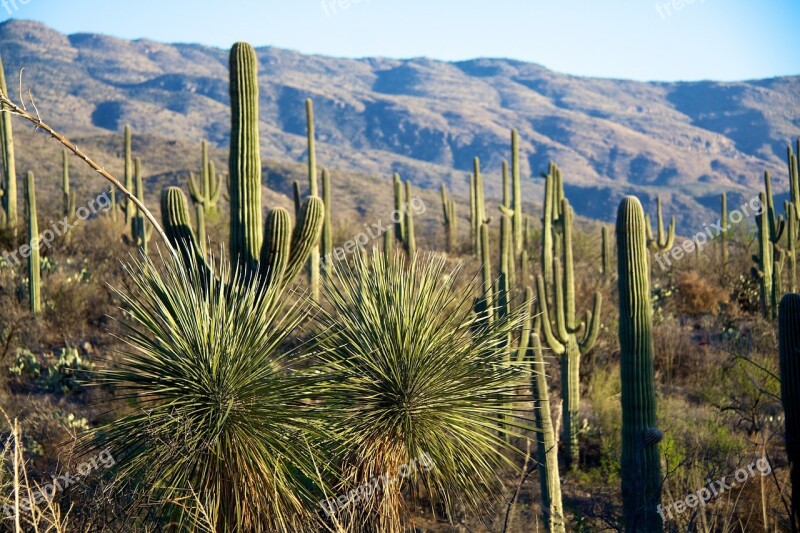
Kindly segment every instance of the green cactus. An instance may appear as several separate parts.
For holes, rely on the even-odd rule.
[[[797,214],[795,211],[794,203],[786,200],[785,204],[787,235],[787,242],[784,255],[788,259],[789,267],[788,280],[789,278],[789,293],[796,293],[796,271],[797,253],[796,248],[798,237],[798,223]]]
[[[672,217],[667,231],[665,234],[662,212],[662,205],[660,197],[657,197],[657,230],[658,228],[657,238],[653,238],[652,230],[649,217],[647,217],[647,223],[646,227],[648,248],[654,252],[665,252],[673,247],[675,238],[675,216]]]
[[[649,258],[647,242],[647,225],[641,204],[637,198],[630,196],[623,199],[618,210],[616,226],[619,305],[619,326],[622,416],[622,447],[621,468],[623,505],[625,530],[632,532],[661,532],[663,523],[660,515],[661,481],[659,445],[662,435],[656,426],[656,405],[653,358],[652,310],[650,292]]]
[[[145,216],[140,209],[136,208],[131,223],[131,232],[133,243],[146,255],[148,252],[148,242],[152,233],[152,226],[147,224]],[[144,205],[144,192],[142,180],[141,161],[137,157],[134,161],[134,171],[135,177],[134,194],[139,201]],[[133,202],[128,203],[133,204]]]
[[[308,154],[308,166],[309,192],[311,196],[318,197],[318,178],[316,160],[315,131],[314,121],[313,102],[309,97],[305,102],[306,106],[307,130]],[[319,301],[320,289],[320,252],[319,245],[314,245],[311,250],[309,258],[309,282],[311,286],[311,297],[314,302]]]
[[[781,398],[785,415],[785,443],[790,470],[791,490],[791,522],[793,531],[800,529],[800,294],[786,294],[781,300],[779,308],[779,347]]]
[[[124,129],[124,170],[125,188],[129,191],[133,191],[134,187],[134,177],[132,153],[132,135],[130,125],[126,125]],[[125,215],[125,221],[126,225],[131,223],[136,212],[136,207],[134,203],[126,200],[124,203]]]
[[[323,257],[332,257],[333,251],[333,234],[331,210],[331,192],[330,174],[327,169],[322,169],[322,197],[324,205],[324,220],[322,238],[322,253]]]
[[[230,90],[232,114],[229,163],[230,185],[230,251],[232,264],[234,268],[252,272],[256,270],[263,240],[261,190],[262,173],[259,140],[259,102],[258,65],[256,53],[252,46],[243,42],[238,42],[231,48],[230,59]]]
[[[537,332],[531,332],[528,352],[532,367],[531,388],[533,401],[537,443],[537,456],[539,467],[540,491],[544,525],[547,530],[554,533],[562,533],[566,531],[561,496],[561,487],[558,466],[558,448],[551,417],[548,386],[546,376],[546,371],[540,339]]]
[[[410,258],[413,259],[416,253],[416,246],[413,211],[410,207],[411,193],[411,185],[409,181],[405,181],[405,197],[409,204],[405,206],[405,229],[406,237],[405,248]]]
[[[604,284],[608,282],[611,272],[610,264],[611,256],[611,249],[608,234],[608,228],[604,225],[601,231],[601,271]]]
[[[481,226],[479,231],[481,243],[481,257],[482,267],[481,271],[482,277],[482,292],[481,297],[476,300],[475,310],[481,320],[486,324],[493,322],[495,305],[493,293],[493,281],[491,271],[491,261],[489,247],[489,231],[488,224],[484,223]]]
[[[199,266],[205,266],[205,257],[192,229],[187,202],[182,190],[177,187],[168,187],[162,191],[160,207],[163,227],[171,244],[180,252],[187,264],[195,264]],[[191,256],[193,261],[188,261]]]
[[[75,198],[70,189],[69,161],[67,151],[63,149],[62,154],[62,215],[67,219],[73,219],[75,215]],[[71,242],[72,234],[68,227],[64,236],[65,244]]]
[[[17,180],[11,114],[0,105],[0,136],[0,142],[2,146],[2,160],[4,172],[3,177],[3,193],[2,200],[5,213],[5,226],[12,231],[16,238],[18,221],[17,202]],[[0,93],[8,95],[2,59],[0,57]]]
[[[454,199],[449,195],[445,184],[441,184],[441,196],[443,212],[443,222],[445,233],[446,249],[448,253],[456,253],[457,249],[457,212]]]
[[[294,179],[293,184],[293,199],[295,216],[296,218],[299,214],[301,206],[301,198],[300,185],[298,181]]]
[[[197,234],[199,247],[199,251],[202,255],[206,255],[207,238],[206,227],[206,210],[203,204],[199,203],[195,203],[195,209],[197,224]]]
[[[217,176],[215,165],[208,157],[208,146],[206,141],[202,141],[201,146],[201,171],[199,185],[196,180],[194,173],[190,172],[188,184],[191,199],[194,204],[202,207],[203,211],[203,221],[206,216],[211,216],[215,211],[220,194],[222,181],[220,176]],[[204,240],[202,245],[205,246]]]
[[[560,175],[560,171],[554,163],[550,162],[548,172],[545,176],[545,186],[543,206],[542,231],[542,270],[545,281],[549,284],[553,282],[553,265],[554,257],[559,257],[559,245],[561,208],[560,204],[563,197],[563,186]]]
[[[481,225],[490,223],[486,216],[483,181],[480,168],[480,160],[476,156],[473,160],[474,173],[473,171],[473,180],[474,214],[475,234],[476,238],[475,247],[475,255],[482,255],[481,242],[482,244],[481,229]]]
[[[400,178],[399,174],[395,173],[393,176],[394,198],[394,205],[397,221],[394,226],[395,236],[396,240],[401,243],[405,243],[406,239],[405,219],[402,215],[406,201],[404,197],[404,190],[403,183]]]
[[[28,276],[29,298],[29,306],[31,313],[35,315],[41,313],[41,296],[40,271],[41,267],[40,260],[38,222],[35,189],[34,172],[28,172],[26,183],[26,202],[28,218],[28,245],[30,249],[30,254],[28,257]]]
[[[559,225],[563,235],[563,275],[560,259],[554,259],[553,286],[553,300],[555,304],[555,319],[552,323],[547,303],[548,296],[543,275],[538,276],[537,281],[539,302],[545,340],[556,355],[561,356],[562,396],[564,401],[562,439],[566,446],[566,461],[571,469],[576,469],[579,457],[578,434],[578,415],[580,395],[580,382],[579,373],[581,357],[593,348],[599,331],[602,296],[600,291],[595,292],[593,310],[587,311],[585,321],[580,323],[576,319],[572,236],[573,222],[573,212],[565,197],[561,202]],[[580,340],[577,335],[582,329],[583,334]]]
[[[473,256],[477,256],[478,254],[480,234],[479,225],[477,222],[477,205],[475,193],[475,181],[474,174],[470,174],[469,179],[469,190],[470,198],[469,196],[470,208],[470,243]]]
[[[515,255],[518,255],[523,250],[523,225],[522,202],[520,161],[519,150],[519,135],[516,129],[513,129],[511,134],[512,156],[511,160],[512,178],[513,218],[512,216],[514,239],[514,245]]]
[[[724,271],[727,267],[729,258],[729,254],[727,236],[727,231],[726,231],[722,231],[721,235],[720,244],[721,253],[720,254],[721,264]],[[720,222],[723,226],[724,230],[728,220],[727,196],[724,191],[721,195],[721,215]]]
[[[383,236],[384,248],[383,247],[384,252],[384,256],[387,261],[392,258],[393,252],[393,245],[395,238],[392,232],[387,230],[385,231]]]
[[[751,271],[754,277],[759,280],[760,298],[763,317],[772,318],[773,272],[773,244],[770,240],[769,235],[769,226],[767,217],[763,213],[756,216],[759,253],[753,256],[753,260],[757,265]],[[766,195],[762,192],[759,197],[762,206],[766,206]]]
[[[794,153],[790,143],[787,147],[787,155],[789,171],[790,185],[790,195],[791,201],[794,205],[794,209],[796,217],[800,217],[800,170],[798,167],[798,156],[800,156],[800,139],[798,139],[797,144],[798,154]]]

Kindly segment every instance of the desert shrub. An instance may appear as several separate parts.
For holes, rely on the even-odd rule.
[[[76,348],[66,347],[61,349],[58,355],[48,354],[42,354],[38,356],[26,349],[19,349],[12,365],[8,366],[8,373],[17,378],[17,383],[39,392],[55,392],[59,393],[78,392],[84,390],[81,382],[86,382],[88,373],[94,366],[92,362],[82,357]]]
[[[693,270],[682,274],[678,277],[676,301],[678,312],[684,315],[695,316],[708,313],[714,315],[718,315],[721,305],[729,302],[729,296],[727,292],[705,279],[699,272]]]

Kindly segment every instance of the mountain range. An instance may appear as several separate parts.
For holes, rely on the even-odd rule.
[[[480,158],[489,196],[499,197],[501,160],[510,158],[510,129],[517,128],[521,137],[523,190],[528,206],[539,205],[543,183],[539,175],[554,160],[562,169],[569,198],[579,215],[609,221],[622,194],[637,194],[651,210],[658,195],[665,202],[665,214],[679,218],[679,233],[689,234],[716,220],[721,191],[732,194],[731,206],[757,195],[765,169],[774,174],[776,192],[787,192],[786,145],[800,133],[800,76],[734,82],[646,82],[580,77],[555,72],[536,64],[506,59],[477,59],[453,63],[424,58],[404,59],[375,58],[347,59],[308,55],[272,47],[259,47],[262,150],[270,188],[285,196],[291,189],[290,179],[301,177],[306,151],[304,99],[314,99],[319,163],[338,175],[347,175],[348,190],[360,197],[346,201],[348,208],[370,211],[370,191],[381,191],[380,205],[388,205],[391,173],[397,172],[422,189],[437,189],[443,181],[464,201],[474,157]],[[199,163],[199,140],[206,139],[216,147],[212,154],[224,166],[229,135],[228,51],[196,44],[170,44],[141,40],[130,41],[97,34],[64,35],[37,22],[10,20],[0,24],[0,50],[13,96],[20,71],[25,94],[30,89],[42,118],[72,138],[91,146],[110,161],[118,155],[120,133],[125,124],[132,125],[151,186],[180,182],[181,172]],[[33,167],[52,150],[31,131],[21,132],[20,158]],[[56,170],[59,160],[42,164],[48,173]]]

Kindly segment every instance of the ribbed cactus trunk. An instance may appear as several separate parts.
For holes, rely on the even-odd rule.
[[[553,277],[553,252],[554,246],[553,237],[554,228],[553,224],[554,214],[554,177],[552,171],[546,175],[543,205],[542,232],[542,273],[547,284],[552,283]]]
[[[309,192],[311,196],[318,197],[318,180],[316,158],[315,131],[313,107],[313,103],[311,99],[306,99],[307,132],[308,152],[308,166]],[[309,259],[309,282],[311,289],[311,299],[316,302],[319,301],[320,291],[320,257],[319,244],[312,247]]]
[[[546,376],[546,371],[540,339],[538,333],[531,333],[528,352],[532,365],[531,389],[533,397],[534,417],[536,425],[537,451],[541,498],[544,526],[552,533],[566,532],[561,495],[561,489],[558,460],[558,448],[551,417],[548,386]]]
[[[516,255],[520,254],[524,246],[523,237],[523,225],[522,202],[520,161],[519,144],[519,134],[515,128],[511,133],[512,156],[511,162],[512,176],[513,217],[514,249]]]
[[[2,155],[4,187],[2,200],[5,213],[5,222],[6,226],[16,238],[18,221],[17,202],[17,180],[11,114],[0,107],[0,141],[2,148]],[[2,59],[0,57],[0,90],[3,94],[8,95]]]
[[[396,240],[401,243],[405,243],[406,239],[405,218],[403,214],[406,201],[404,191],[404,187],[399,174],[395,173],[393,176],[394,200],[395,218],[394,231]]]
[[[405,197],[408,204],[405,207],[405,228],[406,238],[405,247],[410,259],[413,259],[416,253],[416,246],[413,211],[410,206],[412,196],[411,195],[411,185],[409,181],[405,181]]]
[[[126,125],[124,129],[124,172],[125,188],[129,191],[133,191],[134,187],[134,176],[132,152],[132,137],[130,125]],[[125,221],[126,225],[131,224],[136,211],[136,206],[132,201],[125,200]]]
[[[773,318],[772,312],[773,306],[772,298],[773,296],[773,289],[772,285],[773,279],[773,259],[772,257],[773,249],[769,236],[770,233],[768,219],[766,211],[756,216],[757,232],[759,253],[752,258],[758,264],[753,269],[753,274],[759,281],[759,290],[762,315],[767,318]],[[766,206],[766,195],[760,192],[759,197],[762,206]]]
[[[322,169],[322,198],[324,205],[324,217],[322,239],[322,254],[324,258],[328,259],[332,257],[333,251],[333,233],[331,209],[331,189],[330,174],[327,169]]]
[[[727,235],[727,231],[722,231],[720,242],[721,253],[720,254],[721,264],[724,271],[727,267],[729,259],[729,255]],[[727,196],[724,192],[721,195],[721,216],[720,223],[725,230],[728,218]]]
[[[256,53],[252,46],[243,42],[237,42],[232,48],[230,54],[230,92],[232,113],[229,164],[230,184],[230,249],[232,265],[238,269],[243,269],[248,272],[254,272],[259,259],[263,239],[262,224],[261,179],[262,175],[259,140],[259,104],[258,63]]]
[[[474,187],[475,209],[475,222],[477,231],[476,250],[476,255],[481,255],[482,240],[480,234],[482,225],[487,222],[485,210],[484,193],[483,181],[481,173],[479,158],[475,157],[473,160],[474,176]]]
[[[40,258],[38,222],[35,189],[34,172],[28,172],[26,183],[26,202],[28,214],[28,245],[30,248],[30,254],[28,257],[28,277],[29,299],[29,310],[35,315],[41,312]]]
[[[470,243],[473,256],[477,257],[479,248],[480,230],[477,220],[477,206],[475,194],[475,179],[474,174],[470,174],[469,178],[470,222]]]
[[[617,216],[616,231],[618,266],[619,318],[622,418],[622,452],[621,465],[624,523],[626,532],[661,532],[663,524],[660,514],[661,481],[659,445],[661,434],[656,425],[656,403],[653,360],[652,311],[650,293],[649,260],[647,241],[647,225],[641,204],[636,197],[625,197],[620,205]]]
[[[781,300],[779,310],[779,346],[781,389],[781,397],[785,415],[785,440],[790,469],[790,476],[792,489],[791,496],[791,513],[792,531],[800,531],[800,294],[787,294]]]

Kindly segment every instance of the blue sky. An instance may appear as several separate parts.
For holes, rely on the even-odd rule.
[[[323,0],[67,0],[0,0],[0,17],[38,20],[64,33],[89,32],[170,42],[198,42],[225,48],[238,40],[320,54],[349,57],[382,56],[401,58],[424,56],[452,61],[477,57],[504,57],[536,62],[555,70],[572,74],[645,80],[739,80],[800,73],[800,0]]]

